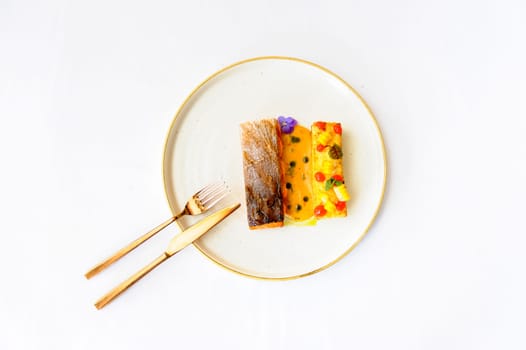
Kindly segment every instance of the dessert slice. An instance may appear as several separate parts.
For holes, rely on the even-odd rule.
[[[249,121],[241,124],[241,143],[243,158],[243,165],[248,224],[250,229],[257,229],[283,226],[284,216],[284,210],[282,196],[282,177],[280,164],[281,150],[280,130],[276,119],[266,119],[258,121]]]
[[[315,122],[311,128],[312,137],[313,179],[312,183],[314,202],[314,213],[317,218],[344,217],[347,215],[346,201],[351,199],[345,186],[345,181],[343,175],[342,159],[343,155],[342,148],[342,129],[340,123],[326,122]]]
[[[285,187],[283,190],[286,218],[296,224],[315,224],[313,213],[312,186],[311,134],[309,129],[302,126],[298,125],[294,119],[289,117],[279,117],[278,119],[281,129],[281,139],[283,147],[282,158],[282,167],[284,171],[284,179]]]

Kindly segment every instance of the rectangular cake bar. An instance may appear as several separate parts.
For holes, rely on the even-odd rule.
[[[241,145],[243,157],[243,166],[248,223],[250,229],[257,229],[283,226],[284,216],[284,208],[282,196],[282,177],[280,164],[281,152],[281,145],[279,125],[275,119],[265,119],[257,121],[249,121],[241,124]]]
[[[313,166],[313,182],[312,180],[314,203],[314,213],[317,218],[343,217],[347,215],[346,201],[350,199],[349,195],[346,189],[345,182],[343,175],[342,159],[343,155],[342,148],[342,129],[340,123],[326,122],[316,122],[311,126]]]

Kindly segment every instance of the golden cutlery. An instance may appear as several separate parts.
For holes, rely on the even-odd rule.
[[[233,212],[240,207],[239,203],[215,212],[177,235],[171,240],[166,250],[158,257],[149,264],[140,270],[106,294],[95,303],[96,308],[100,309],[110,302],[160,264],[196,240],[215,226]]]
[[[191,197],[186,204],[183,210],[179,213],[130,243],[88,271],[84,276],[89,279],[105,269],[131,251],[149,239],[176,220],[185,215],[198,215],[204,213],[216,204],[227,194],[228,190],[225,182],[217,182],[206,186]]]

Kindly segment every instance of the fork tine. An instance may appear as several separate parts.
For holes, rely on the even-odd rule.
[[[206,206],[207,203],[219,196],[228,191],[228,189],[225,184],[224,186],[219,187],[208,193],[204,196],[199,196],[198,198],[201,203],[201,204]]]
[[[207,209],[211,208],[216,204],[228,194],[228,190],[226,189],[225,188],[222,192],[218,193],[215,197],[210,199],[204,203],[201,204]]]
[[[226,186],[226,182],[222,181],[215,181],[217,182],[213,182],[202,188],[201,191],[197,192],[196,195],[200,197],[205,196],[209,193],[219,188],[224,187]]]
[[[202,198],[207,195],[212,191],[222,186],[225,186],[225,183],[220,181],[218,181],[209,184],[203,188],[194,195],[198,197],[198,198]]]

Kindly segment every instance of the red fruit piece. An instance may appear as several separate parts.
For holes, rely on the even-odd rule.
[[[333,175],[332,178],[333,180],[343,182],[343,177],[341,175],[335,174],[337,175]]]
[[[333,125],[334,132],[341,135],[342,134],[342,130],[341,125],[340,123],[337,123]]]
[[[336,204],[336,209],[340,211],[344,210],[346,207],[346,202],[340,201],[339,200]]]
[[[315,126],[324,131],[326,130],[326,123],[324,122],[317,122],[313,124],[315,125]]]
[[[317,148],[317,151],[321,152],[328,146],[321,145],[323,144],[318,144],[316,150]]]
[[[316,171],[315,176],[316,181],[321,182],[323,182],[325,179],[325,175],[321,172],[317,172]]]
[[[315,216],[320,217],[325,216],[327,212],[323,205],[318,205],[318,206],[314,208],[314,212]]]

